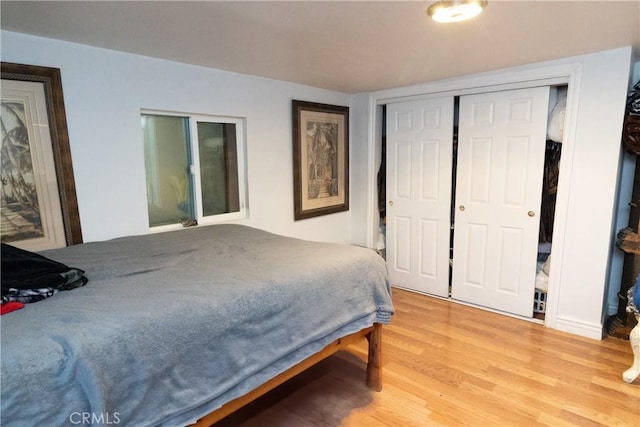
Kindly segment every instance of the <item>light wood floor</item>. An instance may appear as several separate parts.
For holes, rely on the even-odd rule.
[[[366,346],[363,342],[333,356],[281,386],[249,406],[218,423],[216,427],[243,426],[287,427],[326,426],[533,426],[537,425],[558,426],[640,426],[640,379],[633,384],[624,384],[620,374],[632,364],[632,353],[628,341],[609,337],[601,341],[583,338],[549,329],[541,325],[401,290],[394,289],[393,295],[396,313],[383,333],[383,391],[378,393],[367,389],[364,382]]]

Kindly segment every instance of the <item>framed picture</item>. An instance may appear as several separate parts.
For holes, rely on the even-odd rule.
[[[349,108],[347,107],[293,100],[293,144],[294,166],[294,219],[299,220],[349,210],[349,158]]]
[[[0,66],[1,82],[0,104],[1,138],[1,241],[28,250],[36,251],[82,243],[82,238],[73,172],[60,74],[60,69],[2,62]]]

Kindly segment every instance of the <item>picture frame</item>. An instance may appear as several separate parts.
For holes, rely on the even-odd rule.
[[[349,107],[317,103],[298,100],[292,100],[293,120],[293,157],[294,187],[294,220],[300,220],[349,210]]]
[[[40,250],[83,243],[69,141],[60,69],[49,67],[0,62],[0,71],[3,91],[2,108],[3,113],[2,158],[2,186],[3,232],[2,241],[28,250]],[[14,239],[6,239],[5,230],[9,223],[21,230]],[[7,219],[6,212],[20,220],[18,225]],[[30,214],[20,215],[21,210],[28,210]],[[16,152],[21,152],[22,158],[17,159]]]

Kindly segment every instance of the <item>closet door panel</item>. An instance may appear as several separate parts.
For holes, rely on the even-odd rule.
[[[469,223],[465,231],[467,235],[467,245],[464,257],[454,257],[454,265],[458,263],[464,267],[465,277],[465,282],[467,286],[472,286],[481,289],[485,287],[485,281],[486,277],[485,272],[487,261],[487,249],[488,227],[484,224],[477,224]]]
[[[398,141],[395,147],[395,160],[393,164],[393,169],[397,171],[394,194],[395,194],[396,203],[400,202],[401,200],[406,201],[411,199],[412,175],[412,146],[411,141]]]
[[[460,98],[458,151],[452,292],[452,298],[527,317],[532,317],[541,197],[547,122],[549,87],[543,87],[465,96]]]
[[[470,142],[469,150],[463,150],[462,154],[459,151],[459,156],[463,156],[464,164],[470,164],[469,171],[461,171],[461,177],[463,177],[470,189],[470,195],[469,202],[478,205],[478,204],[487,205],[489,202],[489,191],[491,164],[491,138],[472,138]],[[471,159],[477,160],[471,163]]]
[[[424,201],[430,201],[437,203],[439,199],[440,184],[439,165],[440,157],[439,152],[440,144],[440,140],[429,140],[427,141],[421,141],[420,145],[421,145],[420,155],[421,159],[421,168],[420,177],[421,175],[420,187],[421,199]]]
[[[530,138],[522,137],[506,138],[507,149],[505,166],[504,185],[504,191],[502,195],[502,203],[506,206],[523,207],[526,202],[526,191],[528,164],[522,164],[523,159],[526,163],[529,149]]]
[[[438,273],[438,249],[437,240],[431,237],[438,235],[438,220],[421,219],[420,222],[420,237],[419,242],[420,248],[419,252],[420,266],[419,268],[421,276],[436,280]]]
[[[387,262],[390,279],[393,285],[441,296],[449,296],[449,255],[453,120],[453,97],[442,98],[391,104],[387,108]]]
[[[500,241],[499,245],[501,252],[496,258],[498,264],[496,267],[498,273],[497,284],[497,291],[514,295],[519,295],[520,287],[519,273],[522,268],[521,264],[522,260],[522,251],[524,235],[523,230],[519,228],[500,227]]]
[[[394,251],[392,259],[395,270],[399,273],[409,274],[411,270],[411,218],[396,216],[393,221],[395,230],[393,242]]]

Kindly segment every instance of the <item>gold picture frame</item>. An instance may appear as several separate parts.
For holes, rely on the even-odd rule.
[[[32,250],[38,250],[83,243],[70,150],[60,70],[56,68],[1,62],[0,69],[3,91],[5,87],[27,95],[16,95],[2,100],[3,123],[2,136],[2,210],[3,242]],[[5,239],[5,228],[20,229],[13,239]],[[26,210],[30,213],[21,217],[20,210]],[[59,236],[55,239],[49,236],[50,232]]]
[[[294,195],[294,220],[300,220],[349,210],[349,107],[294,100],[292,101],[293,119]]]

